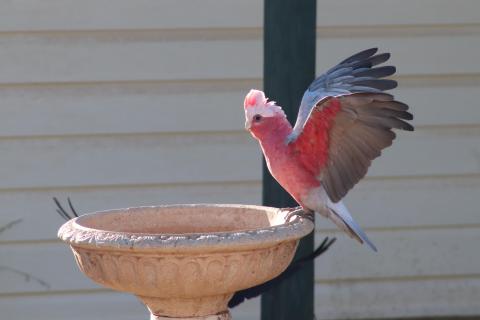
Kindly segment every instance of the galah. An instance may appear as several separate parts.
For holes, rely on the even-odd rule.
[[[328,218],[351,237],[377,251],[375,246],[352,217],[342,200],[350,189],[365,176],[372,160],[381,155],[381,150],[391,145],[396,136],[392,128],[413,131],[413,127],[404,120],[414,119],[406,104],[395,100],[393,96],[382,91],[397,87],[397,81],[382,78],[395,74],[396,68],[392,66],[374,67],[390,59],[390,53],[377,54],[378,48],[372,48],[358,53],[344,60],[313,81],[305,92],[301,101],[297,119],[293,129],[281,107],[266,98],[264,92],[252,89],[246,96],[244,102],[246,122],[245,127],[260,144],[270,173],[301,207],[304,212],[316,212]]]

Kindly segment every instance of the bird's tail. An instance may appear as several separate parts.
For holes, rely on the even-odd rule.
[[[335,203],[328,201],[327,207],[329,212],[328,216],[339,228],[347,233],[351,237],[357,240],[361,243],[366,243],[372,250],[376,252],[377,250],[376,246],[372,243],[365,233],[352,217],[345,205],[340,201]]]

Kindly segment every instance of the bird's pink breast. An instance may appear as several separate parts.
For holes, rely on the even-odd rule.
[[[320,185],[318,180],[309,172],[305,169],[301,163],[297,161],[295,155],[291,154],[287,147],[285,150],[278,150],[278,152],[274,152],[266,156],[268,160],[268,165],[271,173],[284,189],[292,195],[299,204],[302,204],[301,200],[308,192],[310,190]]]
[[[311,189],[320,185],[318,181],[312,173],[308,172],[301,162],[298,159],[298,155],[295,150],[285,143],[285,139],[291,132],[291,126],[278,123],[274,134],[270,134],[258,137],[271,174],[289,194],[291,194],[300,205],[302,205],[301,200]]]

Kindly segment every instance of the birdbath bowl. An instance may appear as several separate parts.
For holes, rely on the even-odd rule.
[[[210,320],[231,319],[227,304],[234,292],[260,284],[277,276],[286,269],[294,255],[299,239],[313,230],[313,222],[301,218],[285,223],[286,212],[276,208],[257,206],[196,204],[130,208],[92,213],[70,220],[61,227],[58,233],[59,238],[70,245],[80,270],[94,281],[108,288],[134,294],[146,305],[151,314],[151,319],[195,319]]]

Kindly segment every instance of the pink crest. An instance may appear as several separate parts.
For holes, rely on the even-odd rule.
[[[253,89],[251,89],[249,93],[246,95],[244,103],[244,107],[246,108],[264,105],[266,104],[267,100],[265,97],[265,94],[261,91]]]

